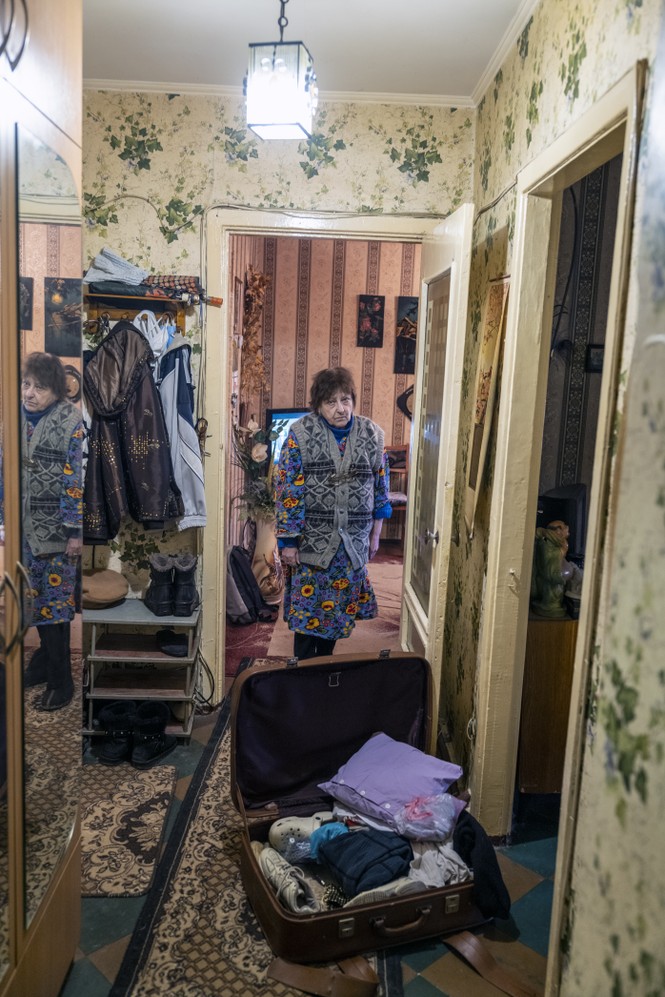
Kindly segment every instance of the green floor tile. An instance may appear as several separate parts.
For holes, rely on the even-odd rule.
[[[546,878],[554,876],[556,863],[557,837],[547,837],[497,849],[513,861],[534,871]]]
[[[84,958],[73,964],[58,997],[108,997],[111,987],[108,981],[96,967]]]
[[[419,976],[404,986],[404,997],[446,997],[446,994],[431,983],[425,979]]]
[[[81,910],[81,935],[79,947],[86,955],[131,933],[135,922],[145,901],[145,895],[140,897],[118,898],[95,897],[83,898]]]
[[[549,880],[544,880],[512,905],[511,910],[512,918],[519,931],[519,941],[524,945],[534,950],[544,957],[547,957],[553,893],[553,882]]]

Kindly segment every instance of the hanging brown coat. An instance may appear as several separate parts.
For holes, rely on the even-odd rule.
[[[182,498],[173,476],[168,435],[158,392],[151,371],[153,353],[147,340],[129,321],[120,320],[86,363],[83,379],[86,403],[91,417],[84,494],[84,543],[105,542],[117,535],[122,518],[128,515],[147,529],[161,529],[183,514]]]

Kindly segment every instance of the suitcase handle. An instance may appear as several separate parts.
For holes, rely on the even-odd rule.
[[[386,926],[384,917],[374,918],[370,920],[371,925],[380,936],[388,938],[393,938],[400,935],[409,934],[423,926],[431,913],[432,909],[431,905],[416,909],[418,917],[413,921],[403,925],[395,926]]]

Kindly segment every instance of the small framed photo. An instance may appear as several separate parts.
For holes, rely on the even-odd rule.
[[[383,336],[385,296],[381,295],[367,295],[361,294],[359,298],[358,308],[357,347],[370,347],[379,348],[383,346]]]
[[[604,344],[588,344],[586,350],[585,371],[591,373],[601,373],[603,368],[604,348]]]
[[[418,316],[418,304],[419,300],[417,296],[398,296],[397,301],[396,332],[395,346],[394,373],[399,374],[415,374],[416,339]]]
[[[81,345],[82,313],[81,279],[44,277],[45,312],[45,351],[60,357],[76,357],[80,355]]]
[[[20,275],[19,282],[19,313],[20,329],[23,331],[31,331],[33,327],[33,309],[34,287],[34,278]]]

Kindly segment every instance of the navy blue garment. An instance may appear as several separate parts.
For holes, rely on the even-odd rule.
[[[410,842],[395,833],[368,828],[337,836],[319,845],[319,861],[329,868],[345,894],[349,897],[387,883],[408,873],[413,854]]]

